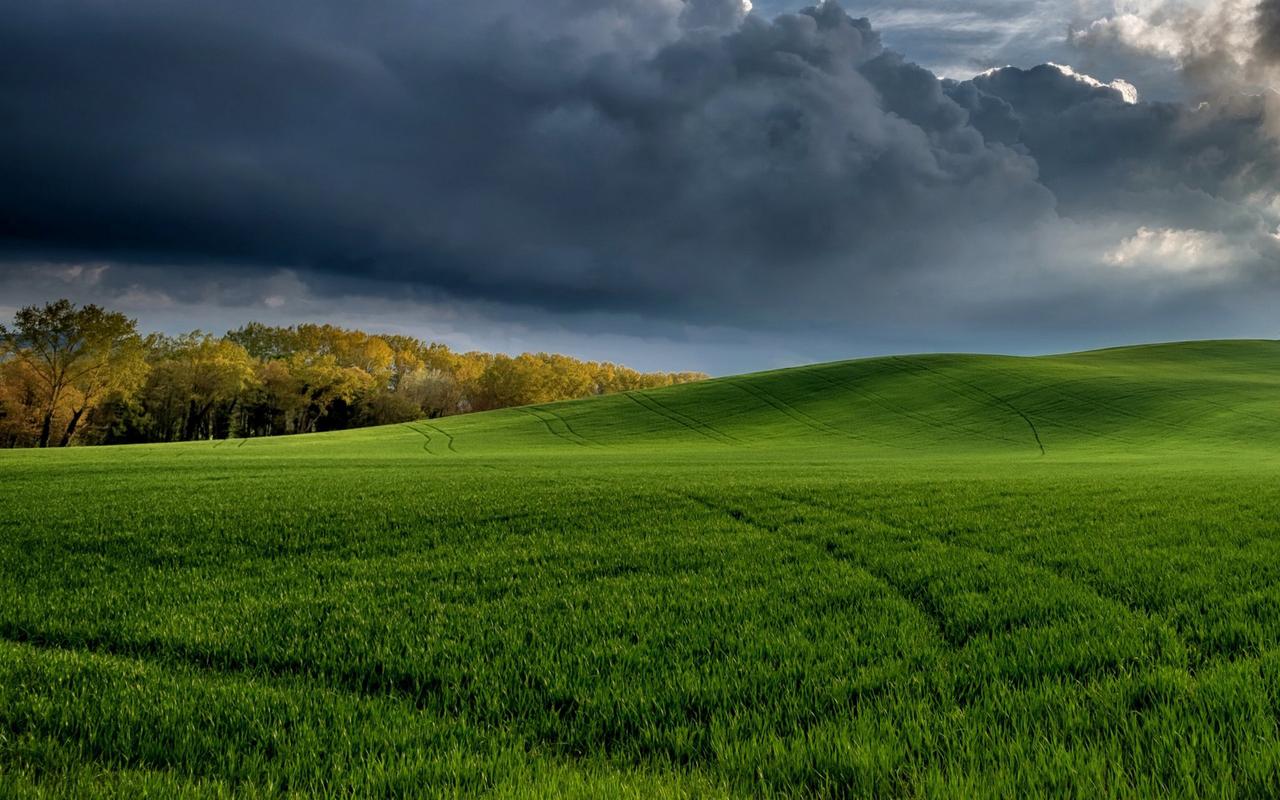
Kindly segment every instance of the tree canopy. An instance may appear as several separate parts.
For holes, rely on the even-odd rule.
[[[273,326],[251,322],[220,337],[199,330],[176,336],[138,333],[136,321],[94,305],[78,307],[65,300],[19,309],[11,326],[0,325],[0,447],[176,441],[300,433],[382,424],[674,384],[705,378],[702,373],[643,373],[614,363],[583,361],[560,354],[526,353],[516,356],[478,352],[457,353],[445,345],[402,335],[381,335],[324,324]]]

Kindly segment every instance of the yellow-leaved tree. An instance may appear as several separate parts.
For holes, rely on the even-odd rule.
[[[109,312],[91,303],[79,308],[64,299],[42,306],[28,306],[17,311],[12,327],[0,325],[0,336],[12,358],[24,364],[37,387],[40,422],[37,446],[48,447],[53,439],[56,420],[62,429],[57,443],[62,447],[70,443],[86,413],[113,391],[131,392],[142,382],[148,369],[145,343],[136,331],[136,321],[118,312]]]

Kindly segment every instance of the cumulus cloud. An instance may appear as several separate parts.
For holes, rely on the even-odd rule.
[[[708,28],[716,30],[732,30],[739,26],[752,7],[750,0],[685,0],[685,6],[680,15],[679,21],[682,27],[687,29]]]
[[[1234,264],[1236,255],[1226,238],[1222,234],[1196,230],[1184,230],[1168,228],[1156,229],[1141,226],[1135,233],[1104,254],[1104,261],[1112,266],[1178,273],[1220,269]]]
[[[1136,102],[1122,84],[1106,85],[1055,65],[1044,65],[1028,70],[1009,68],[992,70],[968,81],[947,83],[946,93],[969,111],[971,123],[988,138],[1023,148],[1036,160],[1041,181],[1055,193],[1059,212],[1076,219],[1123,220],[1155,227],[1251,230],[1274,216],[1273,199],[1280,165],[1280,150],[1268,127],[1276,117],[1274,105],[1267,96],[1226,95],[1195,106],[1163,102]]]
[[[1112,291],[1087,270],[1136,231],[1191,231],[1252,241],[1280,224],[1274,199],[1277,159],[1266,97],[1214,99],[1204,108],[1143,101],[1133,84],[1115,75],[1057,65],[991,70],[968,81],[943,80],[886,46],[870,21],[849,16],[835,1],[767,19],[741,0],[549,0],[535,9],[514,0],[451,4],[429,0],[388,0],[376,8],[343,2],[189,4],[144,0],[112,8],[85,0],[10,8],[0,39],[0,260],[9,264],[110,262],[103,287],[147,286],[182,308],[212,296],[253,309],[295,309],[294,297],[391,297],[437,309],[452,301],[499,316],[534,315],[602,327],[624,318],[652,325],[820,326],[839,331],[973,324],[975,309],[993,321],[1009,286],[1035,287],[1044,303]],[[287,275],[295,284],[263,282],[263,275]]]
[[[56,35],[63,64],[46,76],[16,69],[0,104],[19,124],[0,130],[0,178],[10,189],[0,201],[9,246],[113,253],[137,261],[270,264],[350,279],[421,284],[462,296],[570,310],[593,308],[747,317],[769,312],[764,298],[789,296],[813,301],[818,315],[843,314],[845,293],[871,295],[895,276],[981,246],[972,231],[994,218],[1022,226],[1053,209],[1028,156],[984,140],[931,74],[883,48],[868,20],[850,18],[835,2],[765,21],[731,0],[695,0],[687,4],[615,0],[607,9],[567,2],[541,8],[536,25],[522,11],[429,4],[431,16],[371,30],[348,19],[348,4],[333,4],[316,24],[222,5],[194,12],[168,3],[139,4],[123,25],[83,8],[77,16],[30,9],[5,25],[0,48],[10,64],[30,63]],[[417,21],[424,41],[410,46],[403,31]]]
[[[1124,3],[1117,12],[1100,17],[1070,30],[1069,39],[1073,45],[1087,51],[1119,50],[1165,60],[1176,66],[1199,92],[1213,92],[1246,84],[1262,87],[1276,87],[1276,60],[1280,53],[1280,0],[1213,0],[1191,4],[1183,0],[1149,0],[1141,3]]]
[[[1062,75],[1092,88],[1106,88],[1116,92],[1126,104],[1136,104],[1139,99],[1138,90],[1133,84],[1121,78],[1115,79],[1105,84],[1092,76],[1078,72],[1071,66],[1047,62],[1046,66],[1058,70]],[[983,76],[988,78],[992,76],[994,70],[988,70]]]

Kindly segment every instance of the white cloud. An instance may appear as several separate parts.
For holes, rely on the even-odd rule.
[[[1048,62],[1048,66],[1055,68],[1065,76],[1073,78],[1077,81],[1096,88],[1110,88],[1120,93],[1125,103],[1136,104],[1139,99],[1138,90],[1134,85],[1122,79],[1117,79],[1108,83],[1104,83],[1089,75],[1078,72],[1071,66]]]
[[[1260,33],[1256,21],[1261,0],[1208,0],[1204,2],[1187,2],[1183,0],[1146,0],[1142,2],[1119,2],[1115,13],[1095,19],[1083,27],[1070,27],[1068,37],[1071,44],[1094,51],[1117,50],[1157,59],[1182,70],[1196,82],[1210,87],[1232,84],[1241,81],[1266,85],[1273,77],[1268,66],[1255,60]]]
[[[1144,226],[1103,255],[1104,262],[1112,266],[1170,273],[1189,273],[1207,270],[1220,270],[1231,265],[1236,259],[1236,252],[1223,234],[1192,229],[1152,228]]]

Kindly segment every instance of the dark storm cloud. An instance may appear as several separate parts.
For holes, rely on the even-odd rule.
[[[985,142],[930,74],[885,51],[867,21],[850,19],[835,3],[765,22],[726,0],[700,0],[685,6],[621,1],[611,4],[552,3],[531,20],[515,6],[392,3],[357,17],[347,4],[309,5],[306,17],[242,5],[49,3],[15,8],[1,29],[0,219],[8,250],[19,254],[82,253],[175,264],[248,263],[436,287],[464,296],[568,307],[693,307],[731,316],[799,284],[878,269],[908,270],[946,250],[945,238],[988,218],[1028,221],[1052,205],[1027,157]],[[923,223],[938,231],[934,242],[907,235]]]
[[[1258,58],[1270,64],[1274,64],[1280,60],[1280,0],[1263,0],[1257,8],[1255,24],[1257,33],[1255,48]]]
[[[615,311],[729,323],[802,318],[832,324],[931,321],[980,297],[990,304],[1009,286],[1032,284],[1076,297],[1085,279],[1071,275],[1061,242],[1077,235],[1077,261],[1090,262],[1133,230],[1079,231],[1063,221],[1137,207],[1169,226],[1230,228],[1261,217],[1240,204],[1276,175],[1262,101],[1219,104],[1197,111],[1166,104],[1126,103],[1120,93],[1050,67],[995,72],[964,83],[944,82],[884,46],[868,20],[851,18],[835,2],[767,20],[731,0],[550,0],[533,6],[513,0],[270,3],[51,0],[9,8],[0,30],[0,244],[10,263],[91,258],[123,265],[110,278],[127,286],[137,273],[172,296],[216,273],[236,276],[290,269],[314,291],[516,304],[552,312]]]
[[[1059,198],[1059,211],[1077,219],[1091,216],[1127,214],[1178,227],[1230,227],[1235,220],[1256,224],[1256,212],[1247,206],[1249,199],[1272,189],[1280,177],[1280,149],[1267,127],[1268,98],[1258,95],[1226,95],[1193,107],[1181,104],[1132,102],[1119,89],[1092,81],[1055,66],[1045,65],[1028,70],[1005,67],[960,83],[946,82],[946,94],[969,112],[969,120],[988,139],[1024,149],[1036,160],[1041,180]]]

